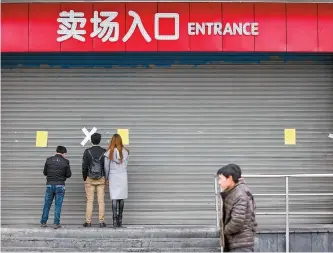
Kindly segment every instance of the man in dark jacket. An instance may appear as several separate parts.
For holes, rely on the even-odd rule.
[[[93,146],[85,150],[83,155],[82,166],[82,171],[83,179],[85,182],[85,188],[87,201],[86,208],[86,222],[82,225],[85,227],[91,227],[91,220],[92,216],[95,191],[97,192],[98,201],[99,209],[99,219],[100,227],[106,227],[104,220],[105,209],[104,198],[105,188],[104,157],[106,150],[99,146],[101,139],[101,134],[95,132],[91,137],[91,142]]]
[[[46,224],[48,219],[50,208],[52,204],[54,197],[55,199],[54,222],[55,229],[60,228],[60,220],[62,205],[64,199],[65,191],[65,183],[66,179],[71,177],[71,171],[69,161],[64,157],[67,152],[66,148],[62,146],[58,146],[56,150],[56,154],[46,160],[43,172],[47,179],[46,188],[45,198],[42,217],[40,222],[42,227],[46,227]]]
[[[244,179],[241,178],[241,171],[238,165],[230,164],[223,167],[217,172],[219,179],[219,184],[223,191],[221,195],[223,200],[223,217],[221,223],[221,241],[226,243],[224,244],[225,250],[229,252],[254,252],[254,239],[257,225],[255,215],[255,201],[249,189],[246,185]]]

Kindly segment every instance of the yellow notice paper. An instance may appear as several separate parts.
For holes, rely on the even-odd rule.
[[[295,145],[296,143],[296,130],[294,129],[286,129],[284,130],[285,140],[285,145]]]
[[[36,147],[47,147],[48,135],[48,131],[37,131],[36,136]]]
[[[123,145],[129,145],[129,130],[127,129],[118,129],[117,132],[121,137],[123,142]]]

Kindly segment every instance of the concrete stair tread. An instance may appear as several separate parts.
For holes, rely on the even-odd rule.
[[[86,241],[90,242],[99,241],[111,241],[115,242],[134,241],[147,241],[147,240],[155,242],[162,242],[171,241],[176,242],[191,241],[206,240],[211,241],[215,241],[219,238],[165,238],[118,238],[120,237],[112,238],[113,237],[107,238],[85,238],[69,237],[65,238],[47,237],[33,237],[29,236],[25,237],[19,236],[12,236],[2,235],[1,238],[3,240],[13,239],[17,240],[26,241],[51,241],[55,240],[68,241],[66,240],[71,241],[74,239],[80,241]]]
[[[31,237],[41,237],[64,238],[112,238],[182,238],[218,238],[219,232],[216,227],[196,228],[132,228],[120,228],[114,229],[109,227],[105,228],[64,227],[56,230],[51,227],[45,228],[38,227],[26,228],[2,228],[1,232],[2,236]]]
[[[148,248],[150,249],[144,248],[118,248],[120,249],[114,248],[75,248],[75,251],[73,251],[73,248],[61,248],[39,247],[35,247],[31,248],[25,247],[1,247],[1,251],[4,252],[151,252],[149,253],[158,252],[220,252],[220,248],[216,247],[202,248],[197,248],[193,247],[189,248]]]
[[[75,251],[80,252],[172,252],[220,252],[217,228],[213,227],[199,228],[153,228],[142,227],[120,228],[114,229],[110,227],[105,228],[91,227],[93,228],[73,227],[65,227],[56,230],[51,226],[47,228],[36,227],[30,228],[4,228],[1,235],[2,243],[1,241],[2,251],[8,251],[51,252],[71,252]]]
[[[95,238],[57,238],[35,237],[22,237],[2,236],[2,240],[1,245],[5,247],[11,246],[18,247],[39,247],[62,248],[69,248],[73,249],[80,248],[118,248],[116,249],[125,248],[189,248],[193,247],[198,248],[215,247],[219,247],[219,242],[218,238],[148,238],[135,239],[131,238],[105,238],[101,239]]]

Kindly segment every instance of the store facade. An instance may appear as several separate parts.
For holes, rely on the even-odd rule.
[[[131,152],[129,167],[129,198],[125,205],[124,223],[132,225],[215,225],[214,174],[220,166],[231,162],[239,164],[245,174],[274,174],[331,173],[333,165],[333,144],[328,136],[333,130],[333,4],[222,3],[30,3],[2,4],[2,199],[2,224],[37,224],[40,218],[45,184],[42,168],[46,157],[52,155],[57,145],[66,145],[74,176],[68,182],[62,217],[63,224],[79,224],[84,220],[85,197],[81,171],[82,152],[90,145],[85,140],[84,127],[89,132],[95,129],[103,135],[103,146],[107,147],[111,135],[119,129],[129,129],[129,148]],[[328,196],[291,196],[291,212],[305,212],[291,217],[292,223],[326,223],[332,220],[331,200]],[[266,197],[257,195],[259,223],[267,225],[283,224],[284,196]],[[329,177],[291,180],[291,192],[330,192],[332,183]],[[283,179],[249,178],[248,182],[255,193],[284,193]],[[48,131],[47,148],[36,147],[36,131]],[[296,143],[291,145],[285,143],[284,129],[296,129]],[[107,219],[111,221],[111,201],[107,201]],[[309,213],[319,208],[324,214],[314,217]],[[276,215],[264,216],[264,212],[276,212]]]

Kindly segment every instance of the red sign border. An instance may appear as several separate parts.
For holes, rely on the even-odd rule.
[[[2,10],[2,52],[104,52],[108,51],[129,52],[185,52],[189,51],[196,52],[206,52],[210,51],[223,52],[333,52],[333,4],[319,4],[307,3],[301,4],[281,3],[160,3],[153,3],[5,3],[1,4]],[[60,43],[56,41],[58,27],[57,18],[57,11],[62,10],[75,9],[85,11],[87,21],[92,17],[94,9],[109,8],[115,7],[120,12],[125,12],[119,14],[119,23],[128,29],[133,19],[125,13],[131,8],[139,13],[142,17],[143,22],[147,24],[155,12],[175,11],[181,13],[180,29],[181,35],[178,41],[155,41],[152,28],[153,24],[144,25],[147,31],[153,39],[150,43],[146,42],[137,31],[133,34],[133,38],[125,43],[119,40],[111,46],[101,43],[95,38],[91,38],[87,35],[85,42],[71,40]],[[221,22],[259,22],[259,36],[223,36],[205,35],[191,36],[186,33],[184,22],[215,22],[220,16]],[[218,7],[221,12],[207,13],[203,10],[210,10],[213,5]],[[39,15],[37,10],[48,10],[48,15]],[[86,28],[87,34],[91,33],[91,28]],[[201,9],[204,13],[198,14]],[[119,35],[124,36],[124,32]]]

